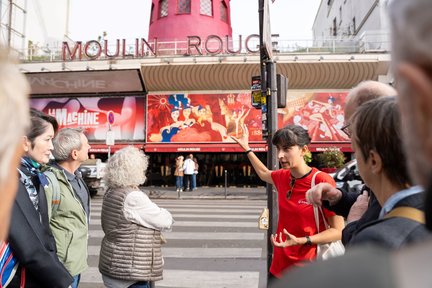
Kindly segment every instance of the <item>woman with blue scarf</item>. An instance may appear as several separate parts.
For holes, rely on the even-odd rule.
[[[50,159],[51,151],[53,147],[52,140],[58,127],[57,122],[55,118],[35,110],[31,110],[31,126],[26,136],[23,137],[23,146],[24,152],[18,172],[19,181],[17,194],[13,208],[8,241],[19,264],[17,271],[8,287],[51,287],[55,288],[68,287],[73,281],[72,277],[60,262],[56,254],[56,244],[49,228],[47,202],[44,189],[48,186],[48,181],[40,169],[42,165],[47,164]]]

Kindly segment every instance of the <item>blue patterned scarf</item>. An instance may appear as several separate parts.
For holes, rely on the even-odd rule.
[[[40,170],[41,165],[28,157],[21,157],[21,163],[28,171],[32,177],[27,176],[26,174],[21,171],[21,181],[25,186],[31,200],[36,210],[39,211],[39,204],[38,191],[35,185],[41,184],[45,189],[49,184],[49,183],[46,177]],[[38,183],[33,183],[32,179],[40,181]]]

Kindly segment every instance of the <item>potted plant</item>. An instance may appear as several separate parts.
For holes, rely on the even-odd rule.
[[[332,173],[336,171],[336,170],[344,165],[345,161],[345,155],[339,149],[335,147],[332,147],[325,150],[317,155],[317,159],[320,164],[321,168],[321,170],[328,173]]]

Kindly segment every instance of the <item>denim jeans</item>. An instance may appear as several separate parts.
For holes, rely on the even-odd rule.
[[[197,186],[196,185],[196,178],[197,174],[193,173],[195,174],[192,174],[192,182],[191,187],[192,191],[194,188],[195,190]]]
[[[80,281],[80,277],[81,275],[80,274],[73,277],[73,283],[71,285],[72,288],[78,288],[78,286]]]
[[[176,189],[183,189],[183,176],[176,176]]]
[[[140,281],[138,282],[137,282],[127,288],[150,288],[150,282],[148,281]]]

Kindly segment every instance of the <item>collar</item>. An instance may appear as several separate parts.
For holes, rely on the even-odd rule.
[[[395,207],[397,203],[406,198],[412,195],[424,192],[424,188],[421,186],[417,185],[411,187],[407,189],[402,190],[392,195],[384,204],[379,215],[379,219],[381,219]]]
[[[71,173],[65,169],[56,162],[55,162],[51,165],[58,169],[64,172],[65,175],[68,181],[72,181],[75,180],[76,176],[76,175]]]

